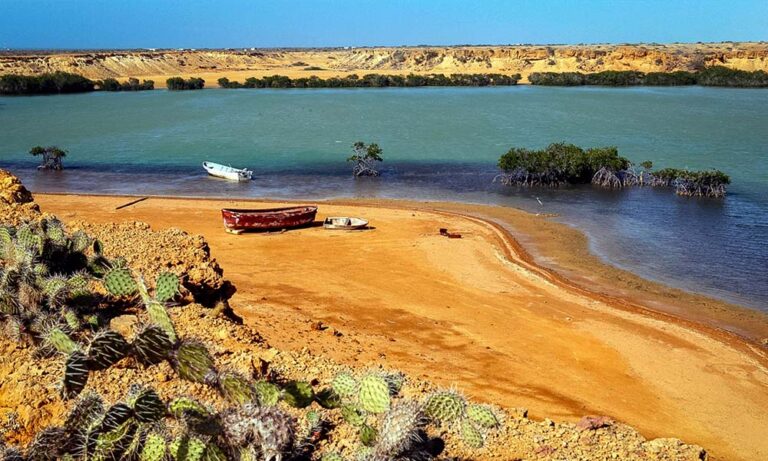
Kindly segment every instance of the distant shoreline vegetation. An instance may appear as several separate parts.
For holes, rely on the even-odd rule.
[[[246,79],[243,83],[232,81],[225,77],[219,78],[218,83],[221,88],[233,89],[240,88],[371,88],[394,87],[456,86],[469,87],[496,86],[515,86],[522,77],[518,74],[513,75],[493,74],[451,74],[447,76],[443,74],[434,74],[418,75],[414,74],[400,75],[366,74],[361,77],[355,74],[342,77],[333,77],[325,79],[315,76],[297,78],[293,79],[289,77],[280,75],[266,76],[261,78],[253,77]]]
[[[190,90],[194,90],[203,89],[205,85],[205,81],[201,78],[191,77],[187,79],[180,77],[171,77],[166,80],[167,89],[171,91]]]
[[[513,148],[499,158],[498,166],[502,172],[493,180],[507,186],[535,186],[556,187],[567,184],[593,184],[607,188],[620,188],[634,186],[673,187],[679,196],[724,197],[730,180],[729,176],[718,170],[693,171],[685,169],[666,168],[654,171],[652,161],[645,161],[635,165],[626,158],[619,155],[616,147],[600,147],[584,149],[576,145],[564,143],[553,143],[543,149],[533,150],[522,148]]]
[[[599,86],[688,86],[693,85],[723,87],[756,88],[763,88],[768,87],[768,73],[762,70],[754,71],[748,71],[736,70],[721,66],[714,66],[695,72],[680,71],[672,72],[655,72],[645,73],[638,71],[606,71],[594,73],[564,72],[560,73],[552,72],[534,72],[529,75],[529,80],[532,85],[549,86],[584,86],[588,85]]]
[[[13,75],[0,75],[0,95],[46,95],[80,93],[98,91],[131,91],[154,90],[154,84],[153,80],[145,80],[140,83],[138,79],[130,78],[122,83],[113,78],[108,78],[94,81],[77,74],[62,72],[53,72],[35,76]]]

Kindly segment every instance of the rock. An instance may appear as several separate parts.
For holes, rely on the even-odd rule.
[[[0,169],[0,224],[17,225],[26,221],[33,221],[39,219],[41,215],[38,205],[34,203],[32,194],[24,187],[19,178],[6,170]]]
[[[576,425],[577,429],[581,431],[592,430],[596,430],[602,428],[609,427],[613,425],[614,421],[606,416],[584,416]]]

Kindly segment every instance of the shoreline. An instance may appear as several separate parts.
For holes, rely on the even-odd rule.
[[[505,407],[527,407],[534,418],[575,421],[587,414],[604,414],[637,428],[647,437],[674,437],[706,447],[714,459],[753,459],[756,454],[768,455],[768,445],[758,434],[768,421],[768,406],[768,352],[734,333],[645,308],[585,289],[553,270],[537,265],[536,258],[549,250],[518,241],[527,226],[565,234],[564,248],[573,250],[575,230],[519,210],[458,204],[393,201],[318,201],[321,214],[361,215],[370,218],[374,229],[360,233],[333,233],[314,227],[284,233],[231,235],[222,231],[219,207],[292,202],[288,201],[167,198],[153,198],[116,211],[116,207],[131,201],[125,196],[34,195],[43,212],[51,212],[76,226],[83,221],[108,227],[117,222],[144,221],[157,230],[174,227],[206,237],[213,255],[238,290],[231,301],[236,313],[280,350],[308,349],[344,364],[367,367],[378,365],[396,368],[446,387],[458,386],[471,397]],[[464,234],[462,239],[446,239],[436,234],[439,226]],[[319,321],[331,330],[327,334],[314,335],[310,326]],[[507,218],[517,230],[513,232],[492,221]]]

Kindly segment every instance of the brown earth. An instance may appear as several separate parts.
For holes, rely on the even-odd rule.
[[[302,351],[354,367],[386,365],[441,386],[456,386],[474,399],[510,408],[526,406],[535,419],[547,417],[573,423],[587,414],[603,414],[637,428],[645,437],[676,437],[705,447],[715,459],[752,460],[768,456],[764,429],[768,420],[768,361],[764,347],[715,326],[721,323],[758,337],[766,328],[765,318],[755,314],[750,322],[723,314],[730,307],[705,298],[647,282],[639,283],[624,272],[609,268],[590,256],[583,242],[559,224],[515,210],[465,205],[400,203],[322,203],[319,219],[327,215],[359,215],[371,219],[373,229],[357,233],[331,232],[315,227],[285,233],[232,235],[223,233],[218,209],[224,206],[260,206],[251,202],[153,198],[117,211],[129,198],[38,195],[41,207],[66,221],[83,220],[96,224],[138,220],[160,230],[175,227],[205,236],[212,252],[238,290],[230,302],[237,313],[278,351]],[[583,445],[550,435],[552,444],[536,435],[523,459],[641,459],[646,454],[572,452]],[[436,234],[442,226],[462,234],[462,239],[447,239]],[[532,258],[509,231],[535,252]],[[321,332],[311,328],[318,320],[329,328]],[[536,265],[543,255],[554,270]],[[581,264],[590,277],[575,269],[577,259],[583,256]],[[529,440],[514,428],[512,440]],[[556,423],[557,431],[574,427]],[[581,276],[566,279],[570,271]]]
[[[726,43],[704,44],[669,44],[540,46],[534,45],[432,47],[299,49],[89,51],[44,53],[11,51],[0,54],[0,74],[37,74],[45,72],[62,71],[77,73],[93,79],[134,77],[154,80],[157,87],[163,87],[169,76],[203,77],[209,87],[215,87],[219,77],[242,81],[246,78],[278,74],[294,78],[315,75],[325,78],[352,74],[379,73],[385,74],[432,73],[484,73],[521,74],[525,80],[531,72],[596,72],[606,70],[635,70],[647,72],[656,71],[699,70],[705,66],[720,65],[743,70],[768,70],[768,43]]]

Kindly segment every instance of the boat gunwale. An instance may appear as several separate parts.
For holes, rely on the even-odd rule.
[[[235,214],[259,214],[282,213],[292,211],[304,213],[311,212],[317,212],[317,206],[302,206],[298,207],[294,206],[295,207],[286,207],[262,209],[249,209],[227,208],[222,208],[221,211],[230,213]]]

